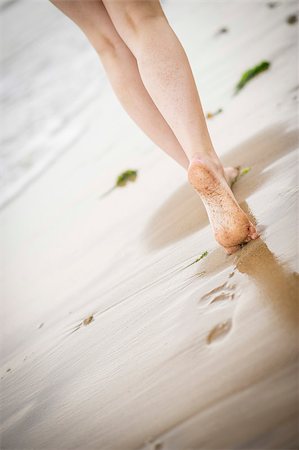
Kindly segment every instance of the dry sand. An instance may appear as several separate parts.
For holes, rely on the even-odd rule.
[[[286,24],[286,17],[297,9],[294,2],[281,2],[273,9],[261,2],[188,3],[168,2],[165,7],[171,22],[186,47],[206,111],[223,108],[224,112],[208,122],[215,146],[226,164],[253,167],[235,186],[236,197],[261,230],[261,238],[229,257],[215,244],[202,203],[187,183],[184,171],[152,145],[122,113],[110,90],[102,90],[94,106],[87,130],[55,163],[23,183],[22,192],[14,191],[0,215],[2,257],[2,332],[1,375],[2,449],[90,449],[113,450],[262,449],[298,449],[297,422],[298,418],[297,375],[298,366],[296,236],[296,173],[298,77],[296,71],[297,27]],[[231,96],[232,89],[242,71],[264,59],[271,60],[272,68],[254,80],[236,98]],[[137,181],[99,200],[99,196],[112,185],[116,176],[127,167],[140,170]],[[53,22],[57,20],[67,27],[66,36],[83,43],[85,39],[50,6],[32,11],[32,15],[46,12]],[[230,28],[227,34],[215,37],[215,33],[222,25]],[[209,256],[187,267],[205,251]],[[117,130],[111,125],[118,119]]]

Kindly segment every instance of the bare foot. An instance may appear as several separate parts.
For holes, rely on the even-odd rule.
[[[254,226],[249,220],[247,216],[238,204],[229,186],[238,175],[238,169],[230,168],[225,169],[225,171],[211,160],[195,157],[189,165],[188,174],[188,178],[190,183],[200,196],[206,208],[210,222],[212,226],[216,240],[225,249],[228,254],[232,254],[236,251],[243,245],[251,240],[258,238],[258,234]]]

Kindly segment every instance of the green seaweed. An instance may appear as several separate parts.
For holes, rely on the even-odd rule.
[[[199,258],[198,258],[191,263],[184,267],[183,269],[185,269],[198,262],[208,255],[208,251],[206,251],[202,253]]]
[[[235,88],[235,94],[236,94],[242,89],[243,89],[246,84],[255,77],[262,72],[269,69],[270,65],[270,62],[266,61],[262,61],[261,63],[257,65],[243,73],[240,79]]]
[[[252,167],[247,167],[242,169],[241,169],[239,177],[243,176],[244,175],[245,175],[250,172],[251,168]]]
[[[223,111],[222,107],[221,109],[220,107],[216,112],[212,113],[208,112],[206,115],[207,120],[208,119],[212,118],[217,115],[222,113]]]
[[[243,176],[250,172],[252,168],[250,167],[244,167],[246,168],[241,168],[238,175],[232,183],[231,187]]]
[[[135,181],[137,177],[137,171],[135,170],[131,170],[131,169],[125,171],[118,176],[116,182],[116,187],[120,187],[124,186],[130,181]]]
[[[289,16],[288,17],[286,20],[289,25],[293,25],[293,24],[297,23],[298,19],[296,14],[293,14]]]
[[[139,171],[130,169],[123,172],[119,175],[118,176],[113,187],[111,188],[99,197],[101,198],[107,195],[112,192],[115,188],[119,187],[123,187],[127,185],[128,182],[133,182],[135,181],[137,177],[138,172]]]

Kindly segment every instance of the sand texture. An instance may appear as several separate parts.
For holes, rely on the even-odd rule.
[[[288,24],[286,18],[297,11],[298,3],[283,1],[270,8],[266,2],[231,2],[167,1],[163,7],[188,54],[206,113],[224,109],[208,122],[214,145],[225,164],[252,168],[234,186],[236,198],[261,230],[261,238],[230,257],[215,243],[202,202],[187,182],[185,172],[138,130],[120,107],[104,75],[103,69],[82,33],[48,2],[25,0],[1,7],[0,14],[5,37],[1,59],[3,134],[0,211],[1,255],[1,450],[57,450],[61,449],[108,450],[165,450],[298,449],[298,300],[296,196],[298,133],[298,24]],[[231,95],[242,72],[264,60],[271,61],[271,68],[250,82],[237,96]],[[100,198],[113,185],[117,176],[125,169],[138,169],[137,180]],[[207,250],[208,254],[198,262],[190,264]],[[227,33],[216,33],[221,27],[227,27]]]

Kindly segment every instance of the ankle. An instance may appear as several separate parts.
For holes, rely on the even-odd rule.
[[[191,165],[193,161],[200,160],[200,161],[205,163],[212,167],[212,169],[216,170],[216,171],[221,173],[224,177],[224,169],[217,155],[213,149],[210,151],[206,151],[203,153],[198,152],[193,154],[190,160]]]

